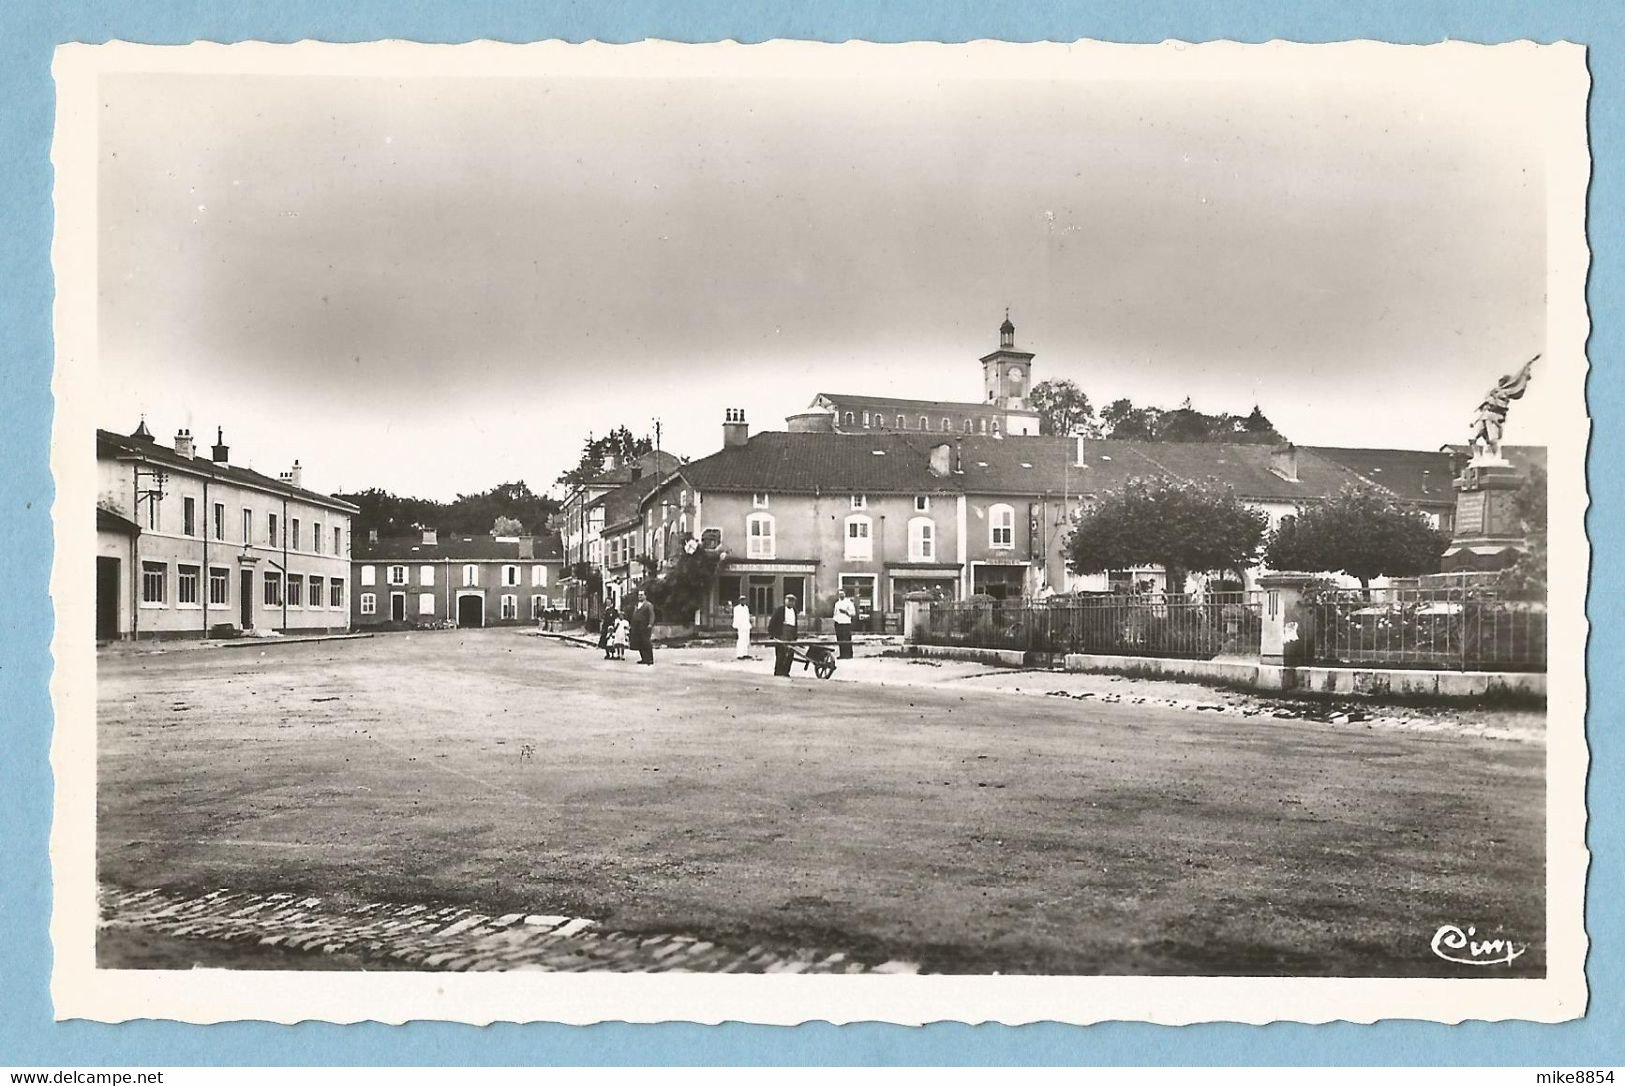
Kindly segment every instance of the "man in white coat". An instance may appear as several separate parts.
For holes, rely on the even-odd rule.
[[[750,657],[749,645],[751,630],[751,614],[745,598],[739,598],[734,604],[732,623],[737,635],[736,654],[736,659],[746,659]]]

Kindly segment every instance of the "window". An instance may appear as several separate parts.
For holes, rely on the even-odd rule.
[[[900,430],[906,429],[906,421],[904,415],[898,414],[896,417],[896,428]]]
[[[532,587],[546,587],[547,583],[545,564],[533,564],[530,570],[530,583]],[[617,542],[622,553],[621,557],[623,561],[628,557],[626,553],[629,540],[622,536]]]
[[[769,505],[769,495],[766,493],[752,493],[752,504],[754,508],[767,508]]]
[[[264,573],[263,590],[263,602],[266,607],[277,607],[282,605],[282,593],[281,574],[274,571],[268,571]]]
[[[504,620],[514,620],[519,617],[518,613],[517,596],[509,594],[501,595],[500,606],[500,617]]]
[[[364,586],[372,586],[376,584],[376,567],[371,565],[365,565],[361,567],[361,584]]]
[[[322,545],[322,526],[320,522],[314,522],[312,528],[312,550],[316,553],[320,553]]]
[[[852,495],[850,501],[850,507],[855,510],[859,510],[867,508],[867,502],[866,495]]]
[[[774,519],[771,514],[759,513],[747,516],[747,557],[757,559],[771,559],[775,557]]]
[[[223,503],[216,503],[213,507],[213,536],[215,540],[222,540],[224,536],[225,507]]]
[[[142,603],[147,605],[162,606],[166,602],[167,565],[163,563],[142,562]]]
[[[982,418],[977,420],[977,429],[979,433],[987,433],[987,418]],[[297,529],[295,529],[296,533],[297,535]]]
[[[290,518],[290,524],[289,528],[290,534],[289,549],[296,551],[300,549],[301,544],[300,521],[296,518]]]
[[[864,411],[862,414],[862,424],[864,428],[868,428],[870,425],[870,415],[868,411]]]
[[[291,607],[303,607],[303,594],[304,576],[290,573],[287,577],[287,604]]]
[[[209,593],[208,602],[210,607],[223,607],[229,605],[229,590],[230,576],[228,568],[211,567],[209,571]]]
[[[989,511],[990,535],[990,546],[995,549],[1012,549],[1014,545],[1013,531],[1014,527],[1014,510],[1010,505],[994,505]]]
[[[515,565],[504,565],[502,568],[502,586],[517,586],[520,582],[519,566]]]
[[[973,432],[973,420],[969,418],[963,419],[963,432],[968,433]]]
[[[196,536],[195,509],[195,499],[187,495],[183,500],[183,533],[188,536]]]
[[[332,578],[329,583],[329,603],[332,608],[341,609],[344,605],[344,580],[337,578]]]
[[[199,605],[200,567],[193,565],[177,565],[177,594],[176,601],[178,605],[195,607]]]
[[[361,615],[372,615],[376,614],[376,595],[373,593],[364,593],[360,595],[359,606],[359,610]]]
[[[336,526],[332,528],[333,542],[333,553],[336,555],[342,555],[343,551],[342,544],[343,533],[341,527]]]
[[[994,436],[998,436],[1000,432],[999,422],[995,419],[991,424],[991,432]]]
[[[845,559],[850,560],[866,561],[872,559],[871,519],[864,515],[853,515],[845,519]]]
[[[242,542],[246,546],[252,543],[253,538],[253,514],[251,509],[245,508],[242,511]]]
[[[421,616],[432,616],[435,611],[435,594],[431,592],[426,592],[418,594],[418,614]]]
[[[147,498],[147,529],[155,531],[160,528],[160,502],[159,497],[155,494]]]
[[[407,567],[403,565],[392,565],[388,567],[387,576],[387,584],[394,586],[401,586],[407,584]]]
[[[267,518],[268,529],[267,538],[268,545],[274,548],[281,546],[278,531],[278,519],[276,513],[268,513]]]
[[[910,562],[930,562],[935,560],[935,551],[934,544],[935,526],[933,521],[926,517],[915,517],[910,520],[908,525],[909,557]]]
[[[462,570],[462,583],[464,587],[477,586],[479,582],[479,573],[478,566],[474,564],[465,564]]]
[[[943,417],[941,421],[941,428],[942,432],[949,432],[951,429],[951,422],[949,418]]]
[[[930,501],[929,496],[923,495],[917,495],[914,500],[914,507],[917,512],[928,512],[930,507]]]
[[[929,431],[929,418],[923,415],[919,417],[919,429],[923,431]]]
[[[854,424],[854,413],[850,411],[847,411],[844,416],[844,422],[847,427],[852,427]]]
[[[546,608],[546,597],[542,595],[532,595],[530,598],[530,616],[533,620],[541,618]]]
[[[307,605],[311,608],[319,608],[323,605],[324,595],[324,578],[312,574],[308,579],[308,586]]]
[[[435,583],[435,569],[433,565],[426,564],[421,566],[420,565],[419,576],[420,585],[427,586],[433,586]]]

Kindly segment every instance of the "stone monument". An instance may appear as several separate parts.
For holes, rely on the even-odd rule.
[[[1470,441],[1471,459],[1453,485],[1457,492],[1453,537],[1440,562],[1445,573],[1501,570],[1513,564],[1525,546],[1524,530],[1514,502],[1524,475],[1501,455],[1502,436],[1510,402],[1525,395],[1538,354],[1515,373],[1502,377],[1483,399],[1473,420]]]

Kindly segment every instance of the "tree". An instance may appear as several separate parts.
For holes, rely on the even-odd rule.
[[[1248,507],[1228,488],[1213,480],[1197,483],[1155,476],[1130,479],[1121,488],[1098,495],[1079,515],[1066,541],[1067,562],[1074,573],[1085,574],[1150,565],[1163,566],[1167,592],[1181,592],[1186,572],[1239,572],[1254,564],[1269,519],[1263,512]]]
[[[1092,436],[1097,432],[1094,409],[1087,396],[1070,379],[1040,381],[1031,388],[1028,398],[1031,407],[1039,413],[1040,433],[1046,435],[1069,436],[1076,434]]]
[[[556,482],[567,487],[578,486],[601,474],[607,456],[612,453],[624,463],[654,451],[653,441],[649,436],[635,437],[626,426],[620,425],[602,437],[596,438],[589,435],[585,441],[576,466],[560,475]]]
[[[1155,408],[1138,408],[1126,397],[1114,401],[1101,412],[1100,417],[1107,437],[1118,439],[1128,439],[1152,441],[1158,440],[1162,412]]]
[[[1272,569],[1314,572],[1341,572],[1358,579],[1363,589],[1368,589],[1371,579],[1381,576],[1413,576],[1438,570],[1440,557],[1449,540],[1419,510],[1398,504],[1387,492],[1369,486],[1348,487],[1321,503],[1300,508],[1296,516],[1284,519],[1265,544],[1265,560]]]
[[[546,531],[548,520],[559,504],[545,495],[535,494],[523,481],[501,484],[489,490],[472,494],[460,494],[451,502],[398,496],[377,488],[336,496],[358,506],[361,512],[352,520],[352,532],[361,534],[376,530],[381,537],[408,535],[432,527],[448,533],[486,534],[499,517],[520,525],[517,529],[501,534],[540,534]]]
[[[515,536],[523,534],[523,524],[516,518],[505,516],[497,516],[491,529],[491,535],[496,536]]]
[[[1514,500],[1514,508],[1521,520],[1525,538],[1525,547],[1515,563],[1501,573],[1501,582],[1505,587],[1521,592],[1544,594],[1548,585],[1547,545],[1548,523],[1547,475],[1543,467],[1531,467]]]

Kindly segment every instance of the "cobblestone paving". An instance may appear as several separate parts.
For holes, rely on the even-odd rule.
[[[873,964],[852,960],[843,953],[801,949],[723,946],[682,935],[638,935],[606,930],[591,919],[517,912],[495,917],[460,908],[375,902],[347,904],[283,893],[265,895],[218,890],[198,896],[182,896],[155,890],[133,891],[103,886],[99,892],[102,927],[125,928],[196,940],[243,941],[315,954],[342,954],[429,970],[472,971],[531,970],[551,971],[780,973],[916,973],[916,964],[896,960]]]

